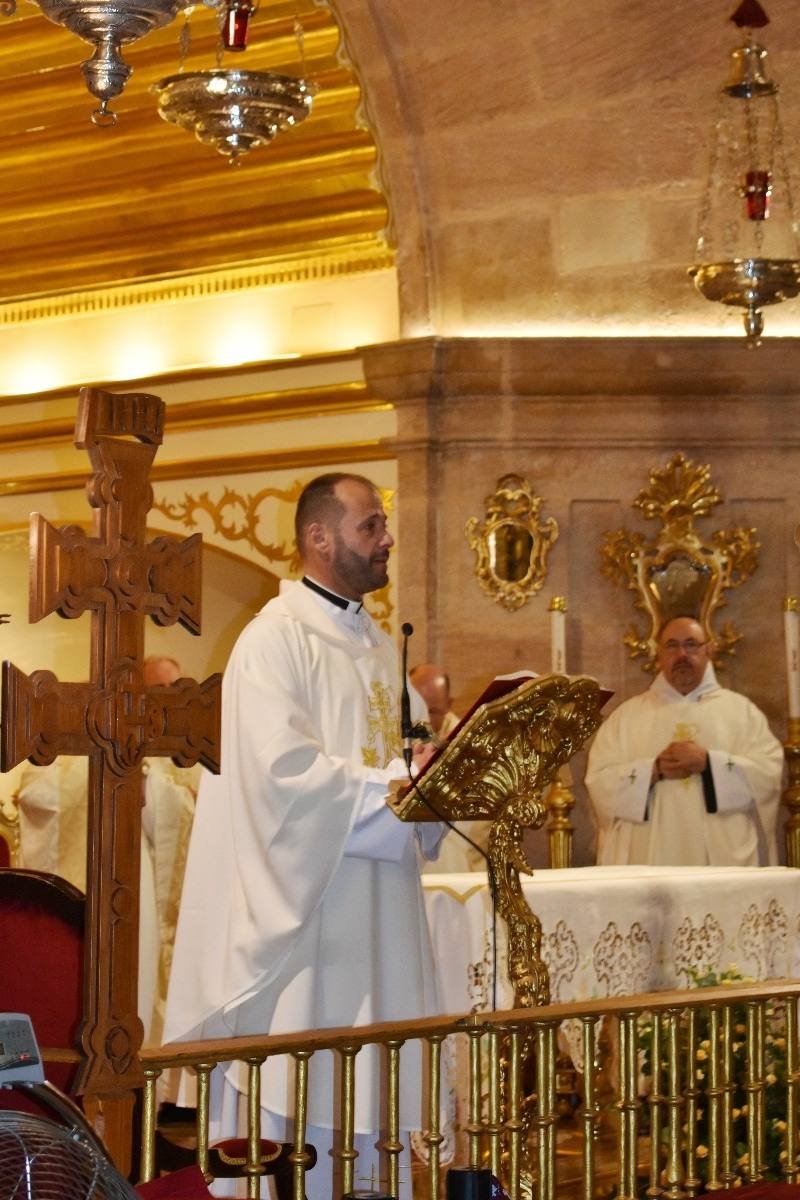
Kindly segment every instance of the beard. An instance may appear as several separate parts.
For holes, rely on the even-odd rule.
[[[371,556],[363,556],[345,545],[337,533],[335,540],[335,551],[331,565],[338,579],[347,584],[351,590],[361,595],[380,589],[388,584],[388,551],[377,551]]]
[[[705,667],[699,674],[693,663],[686,661],[678,661],[671,669],[669,681],[676,690],[685,694],[695,689],[702,679]]]

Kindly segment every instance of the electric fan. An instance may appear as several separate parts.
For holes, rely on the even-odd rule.
[[[70,1099],[51,1085],[44,1082],[41,1061],[29,1018],[22,1014],[0,1014],[0,1088],[12,1087],[32,1096],[63,1122],[25,1112],[0,1109],[0,1197],[4,1200],[138,1200],[137,1194],[109,1160],[102,1145],[81,1111]]]

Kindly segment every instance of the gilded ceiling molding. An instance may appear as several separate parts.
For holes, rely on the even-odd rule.
[[[224,379],[232,379],[256,373],[268,376],[273,372],[301,371],[307,368],[349,362],[353,364],[355,375],[360,375],[360,354],[350,349],[321,352],[293,357],[245,362],[235,365],[184,368],[166,371],[132,380],[95,380],[83,381],[84,385],[102,387],[106,390],[159,392],[168,385],[191,382],[206,382]],[[62,401],[76,402],[80,385],[73,384],[45,391],[0,396],[0,407],[33,402],[40,404]]]
[[[264,451],[245,454],[218,456],[214,458],[176,460],[172,462],[154,464],[150,476],[153,482],[287,470],[298,470],[345,464],[390,461],[396,457],[393,447],[383,441],[377,439],[359,442],[345,442],[337,444],[278,451]],[[82,488],[86,482],[87,475],[85,470],[57,471],[39,475],[12,477],[0,481],[0,497],[73,490]]]
[[[231,427],[247,423],[267,423],[285,419],[337,415],[365,412],[391,411],[392,405],[375,397],[362,382],[302,389],[289,389],[175,404],[166,409],[165,426],[170,432]],[[60,444],[69,439],[74,428],[74,418],[64,417],[39,422],[33,425],[29,422],[0,426],[0,449],[10,451],[32,446]]]
[[[662,468],[651,468],[648,486],[642,489],[632,504],[649,520],[658,519],[663,526],[650,541],[643,534],[622,528],[606,534],[601,550],[601,569],[604,576],[633,592],[634,607],[647,618],[650,627],[644,635],[632,624],[622,639],[632,658],[644,657],[643,670],[655,672],[658,633],[665,622],[677,616],[693,616],[701,626],[706,639],[713,643],[712,658],[717,665],[722,655],[732,655],[742,635],[729,620],[717,631],[713,626],[715,615],[727,603],[724,593],[743,584],[757,568],[759,547],[755,529],[740,526],[716,530],[706,539],[694,526],[695,519],[706,518],[723,497],[710,480],[710,466],[697,464],[678,451]]]
[[[0,327],[38,320],[95,313],[141,305],[202,298],[273,285],[319,280],[389,269],[394,265],[395,256],[391,248],[373,243],[349,248],[346,253],[327,253],[299,254],[274,261],[257,262],[230,269],[187,274],[117,286],[107,286],[85,291],[72,291],[37,297],[0,305]]]

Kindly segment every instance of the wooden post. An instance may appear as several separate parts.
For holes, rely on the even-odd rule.
[[[180,543],[161,536],[146,544],[146,516],[153,499],[148,474],[162,437],[164,404],[158,397],[137,393],[118,395],[85,387],[80,394],[75,444],[88,452],[94,472],[87,481],[88,501],[95,511],[92,535],[74,525],[55,528],[36,513],[31,518],[30,622],[36,622],[52,612],[69,619],[91,612],[91,675],[87,683],[62,683],[48,670],[27,675],[8,662],[4,662],[0,768],[6,772],[24,759],[43,766],[62,754],[89,756],[87,899],[83,1019],[79,1044],[84,1057],[76,1089],[83,1094],[128,1101],[131,1090],[143,1083],[138,1057],[143,1031],[137,1012],[140,837],[143,757],[166,755],[184,767],[200,762],[214,772],[219,770],[220,675],[214,675],[201,684],[183,678],[170,687],[144,688],[142,678],[145,614],[161,625],[179,623],[196,635],[200,630],[201,539],[197,534]]]

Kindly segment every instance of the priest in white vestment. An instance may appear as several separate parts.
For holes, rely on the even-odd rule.
[[[390,783],[407,773],[399,752],[400,667],[396,646],[363,609],[362,595],[386,585],[391,538],[377,489],[361,476],[331,474],[309,483],[297,504],[296,535],[305,573],[302,581],[287,582],[239,637],[224,676],[221,775],[203,778],[189,852],[167,1008],[165,1040],[286,1032],[416,1018],[437,1011],[433,963],[420,883],[418,853],[435,854],[441,836],[439,825],[400,823],[385,802]],[[331,1162],[326,1153],[335,1124],[332,1056],[325,1051],[310,1060],[309,1137],[320,1158],[306,1182],[307,1194],[331,1197]],[[370,1183],[369,1152],[380,1124],[375,1054],[363,1050],[356,1059],[356,1131],[363,1135],[355,1173],[358,1187]],[[262,1068],[262,1135],[285,1141],[294,1098],[284,1059],[274,1057]],[[212,1138],[241,1132],[246,1069],[235,1064],[212,1080]],[[420,1091],[412,1044],[402,1050],[401,1122],[404,1128],[420,1127]],[[414,752],[420,765],[432,752],[427,748]]]
[[[777,862],[776,829],[784,751],[758,708],[745,697],[718,685],[701,625],[687,616],[669,621],[660,634],[657,656],[660,672],[646,693],[622,703],[600,727],[590,751],[585,781],[599,822],[598,864],[751,866]]]

